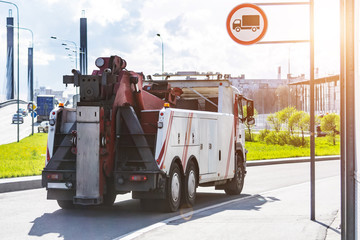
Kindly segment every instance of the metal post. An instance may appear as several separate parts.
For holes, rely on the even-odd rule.
[[[354,0],[344,0],[343,18],[344,22],[343,26],[344,30],[343,41],[344,46],[342,49],[343,61],[342,65],[343,69],[344,90],[345,114],[344,124],[345,128],[345,145],[344,143],[345,151],[345,195],[345,214],[346,220],[345,225],[345,239],[349,240],[356,239],[355,226],[356,219],[355,211],[359,209],[355,206],[355,173],[356,175],[355,158],[356,151],[355,144],[355,55],[355,29],[354,25],[355,21],[355,13],[354,15],[355,7]]]
[[[315,221],[315,126],[314,91],[314,0],[310,0],[310,134],[310,171],[311,193],[311,220]]]
[[[82,16],[80,19],[80,61],[80,70],[81,74],[86,75],[87,73],[87,18],[85,18],[85,10],[82,11]]]
[[[163,40],[160,34],[157,34],[158,38],[159,36],[161,40],[162,52],[162,75],[164,72],[164,49]]]
[[[341,196],[341,240],[347,240],[345,235],[347,226],[346,221],[346,168],[345,164],[346,154],[345,148],[346,140],[346,136],[345,132],[346,128],[345,121],[345,96],[344,98],[345,90],[345,78],[344,80],[345,68],[344,64],[345,62],[345,55],[344,57],[345,49],[344,41],[345,27],[345,22],[344,1],[346,0],[340,0],[340,25],[341,23],[340,32],[340,152],[341,159],[340,164],[340,174]]]
[[[7,70],[6,77],[7,81],[6,82],[6,100],[14,99],[15,98],[14,91],[15,93],[14,82],[14,29],[10,27],[7,27],[7,63],[6,72]],[[9,16],[7,19],[7,25],[13,25],[14,23],[14,19],[12,16],[12,11],[10,8],[9,12]]]

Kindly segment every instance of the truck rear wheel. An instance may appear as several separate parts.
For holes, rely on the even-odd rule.
[[[197,179],[198,177],[197,170],[193,162],[191,162],[193,161],[189,162],[186,172],[184,187],[184,201],[187,206],[193,206],[195,203],[196,197]]]
[[[73,209],[74,207],[73,201],[71,200],[57,200],[59,206],[63,209]]]
[[[111,179],[107,179],[106,192],[103,196],[103,205],[108,206],[112,206],[114,203],[116,199],[117,194],[116,193],[114,185],[114,181],[113,178],[109,178]]]
[[[244,183],[245,171],[243,164],[242,158],[240,154],[236,153],[236,168],[234,177],[226,184],[224,189],[226,194],[231,195],[239,195],[241,192],[243,188]]]
[[[171,165],[170,171],[169,178],[166,184],[166,193],[165,206],[165,210],[173,212],[177,211],[180,205],[181,200],[182,186],[182,178],[180,170],[179,165],[175,163]]]

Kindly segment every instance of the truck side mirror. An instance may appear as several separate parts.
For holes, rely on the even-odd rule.
[[[255,123],[255,119],[253,117],[249,117],[248,119],[247,117],[247,124],[250,125],[254,125]]]
[[[251,100],[247,101],[247,117],[251,117],[254,116],[254,106],[253,101],[249,101]]]

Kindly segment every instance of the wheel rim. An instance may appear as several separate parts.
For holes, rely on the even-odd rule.
[[[195,194],[195,190],[196,182],[195,172],[192,170],[191,170],[188,175],[188,184],[187,182],[188,186],[187,185],[188,189],[188,194],[189,198],[193,198]]]
[[[237,180],[236,178],[237,182],[237,185],[240,186],[242,182],[241,179],[242,179],[242,175],[241,166],[238,166],[237,171]]]
[[[176,202],[178,201],[180,192],[180,184],[179,177],[178,173],[174,173],[173,178],[172,176],[171,189],[171,196],[173,201]]]

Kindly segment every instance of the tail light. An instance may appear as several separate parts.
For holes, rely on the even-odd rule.
[[[50,159],[50,155],[49,150],[47,145],[47,150],[46,159],[45,166],[49,163]]]
[[[48,173],[46,177],[47,177],[48,180],[62,180],[63,178],[63,174],[59,173]]]
[[[147,180],[147,176],[145,175],[131,175],[130,177],[130,181],[141,182],[141,181],[145,181]]]

